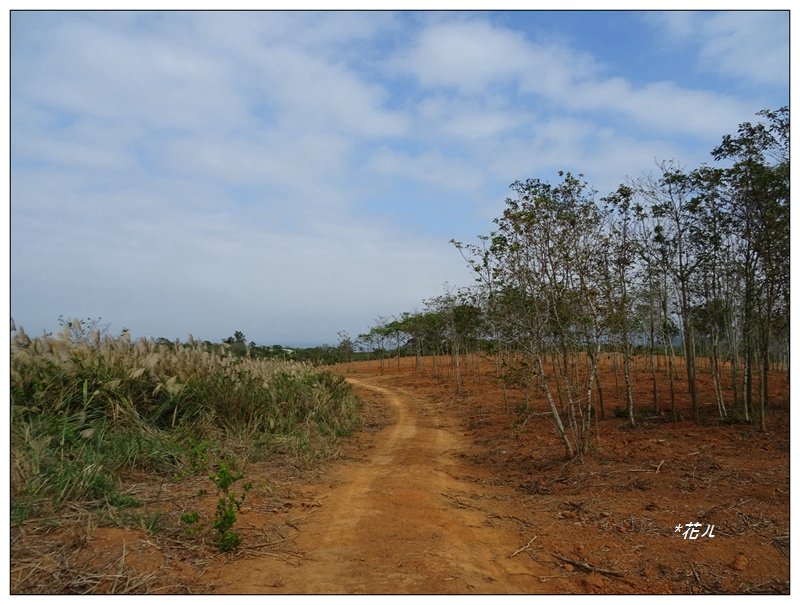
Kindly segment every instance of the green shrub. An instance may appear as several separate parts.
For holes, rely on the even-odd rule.
[[[218,531],[217,544],[220,551],[227,552],[236,548],[239,544],[241,539],[238,533],[231,530],[236,520],[236,514],[241,510],[241,506],[247,494],[253,486],[249,483],[244,484],[242,493],[238,496],[229,490],[233,484],[243,478],[244,474],[232,474],[225,463],[220,463],[216,473],[210,477],[217,486],[219,497],[216,509],[213,527]]]

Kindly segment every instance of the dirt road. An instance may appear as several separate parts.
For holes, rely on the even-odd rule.
[[[216,585],[220,593],[431,594],[570,592],[570,587],[553,576],[555,570],[531,558],[536,542],[536,529],[510,514],[502,504],[511,496],[500,487],[492,486],[482,470],[466,464],[461,457],[469,445],[459,426],[432,402],[418,398],[399,388],[379,384],[380,378],[348,379],[367,398],[382,400],[391,407],[393,422],[372,437],[364,459],[335,464],[325,484],[316,493],[319,503],[300,526],[295,541],[295,550],[302,556],[289,559],[266,556],[229,564]]]

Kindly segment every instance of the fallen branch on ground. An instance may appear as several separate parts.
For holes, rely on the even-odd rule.
[[[513,515],[505,515],[493,514],[488,517],[494,519],[510,519],[524,526],[530,528],[534,526],[531,522]],[[536,512],[543,512],[541,511],[533,511]]]
[[[559,553],[550,553],[556,558],[590,572],[595,572],[618,577],[624,577],[623,573],[594,566],[584,562],[571,559],[558,554]]]
[[[790,543],[789,534],[773,538],[772,543],[784,557],[789,558],[789,553]]]
[[[441,495],[449,499],[459,506],[459,507],[464,508],[476,510],[483,512],[487,512],[485,508],[483,508],[464,502],[453,496],[445,493],[441,493]]]
[[[517,554],[523,551],[528,549],[533,542],[533,541],[537,539],[538,536],[534,536],[526,545],[518,549],[508,556],[509,559],[513,557]]]

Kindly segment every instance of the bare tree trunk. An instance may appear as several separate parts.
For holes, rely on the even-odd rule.
[[[651,375],[654,412],[656,414],[660,414],[657,383],[657,375],[655,361],[655,320],[651,311],[650,320],[650,328],[648,337],[649,351],[649,366]]]
[[[564,364],[562,378],[567,398],[569,426],[572,429],[574,442],[580,452],[580,433],[577,420],[576,411],[575,393],[574,388],[570,374],[570,360],[566,345],[565,344],[563,352]],[[577,406],[579,410],[581,406]]]
[[[604,420],[606,416],[605,413],[604,398],[600,380],[597,371],[595,371],[595,377],[596,387],[598,395],[598,401],[600,409],[600,418]]]
[[[510,407],[508,397],[506,380],[503,371],[503,347],[501,346],[498,332],[495,329],[495,340],[497,344],[497,352],[495,360],[496,362],[496,377],[500,382],[501,384],[506,412],[510,414]]]
[[[662,337],[667,359],[667,369],[670,391],[670,402],[673,422],[678,422],[678,416],[675,401],[675,377],[676,373],[675,364],[675,355],[671,340],[665,329],[662,333]]]
[[[626,341],[623,345],[623,368],[626,391],[626,404],[630,425],[635,428],[636,424],[634,413],[634,405],[632,392],[631,373],[631,362],[630,345]]]
[[[696,381],[695,351],[694,334],[688,298],[684,284],[682,286],[682,307],[681,312],[683,323],[683,340],[684,358],[686,366],[687,378],[691,401],[693,420],[699,424],[699,412],[697,396]]]
[[[569,459],[575,458],[575,453],[563,424],[557,407],[549,387],[545,372],[543,366],[540,354],[536,352],[535,357],[537,371],[542,386],[545,392],[553,418],[553,422],[557,429],[565,448],[566,457]]]
[[[461,377],[460,358],[458,341],[456,340],[453,345],[454,363],[455,372],[456,378],[456,392],[460,393],[462,388]]]
[[[759,393],[760,391],[760,427],[762,432],[766,432],[766,421],[765,414],[768,401],[768,379],[771,333],[772,311],[772,302],[768,300],[765,320],[763,329],[761,359],[761,375]]]
[[[590,375],[594,381],[595,387],[598,394],[598,402],[600,410],[600,418],[605,419],[604,403],[602,390],[597,369],[598,369],[601,355],[599,341],[596,346],[589,353],[589,358],[593,368],[592,372]]]
[[[718,407],[720,418],[725,418],[727,414],[721,387],[720,366],[719,339],[718,333],[716,327],[712,331],[711,371],[715,390],[716,400]]]
[[[740,403],[738,378],[739,362],[738,340],[734,326],[733,321],[728,320],[727,322],[727,331],[729,350],[729,357],[731,365],[731,386],[733,393],[733,406],[737,408]]]
[[[753,334],[755,318],[754,307],[754,292],[755,288],[752,265],[749,252],[745,262],[745,280],[743,333],[744,360],[743,377],[743,401],[745,418],[749,423],[753,400],[753,375],[754,339]]]
[[[593,351],[588,355],[590,362],[589,372],[586,382],[586,401],[585,414],[582,415],[582,424],[581,449],[583,453],[588,452],[591,423],[592,410],[593,410],[592,400],[593,384],[597,382],[597,360],[599,356],[599,340],[593,346]]]
[[[750,422],[750,412],[752,408],[752,351],[751,338],[749,334],[745,336],[744,355],[743,382],[743,404],[746,421]]]
[[[558,401],[559,407],[563,409],[565,405],[564,398],[561,388],[561,381],[556,379],[556,393],[558,397]],[[557,353],[554,350],[551,354],[552,362],[554,372],[557,377],[560,371],[560,366]]]

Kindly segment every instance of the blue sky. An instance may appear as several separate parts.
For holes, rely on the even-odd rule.
[[[787,12],[267,12],[16,12],[11,15],[11,316],[32,335],[56,329],[58,316],[101,317],[114,333],[127,326],[135,335],[219,340],[239,329],[258,344],[335,344],[337,331],[365,332],[376,318],[422,307],[422,300],[442,293],[443,285],[469,285],[472,278],[450,239],[469,241],[490,231],[514,180],[532,178],[555,182],[559,170],[579,171],[602,196],[627,179],[654,171],[656,161],[674,159],[690,167],[711,161],[709,151],[742,122],[755,120],[757,111],[789,103],[789,25]]]

